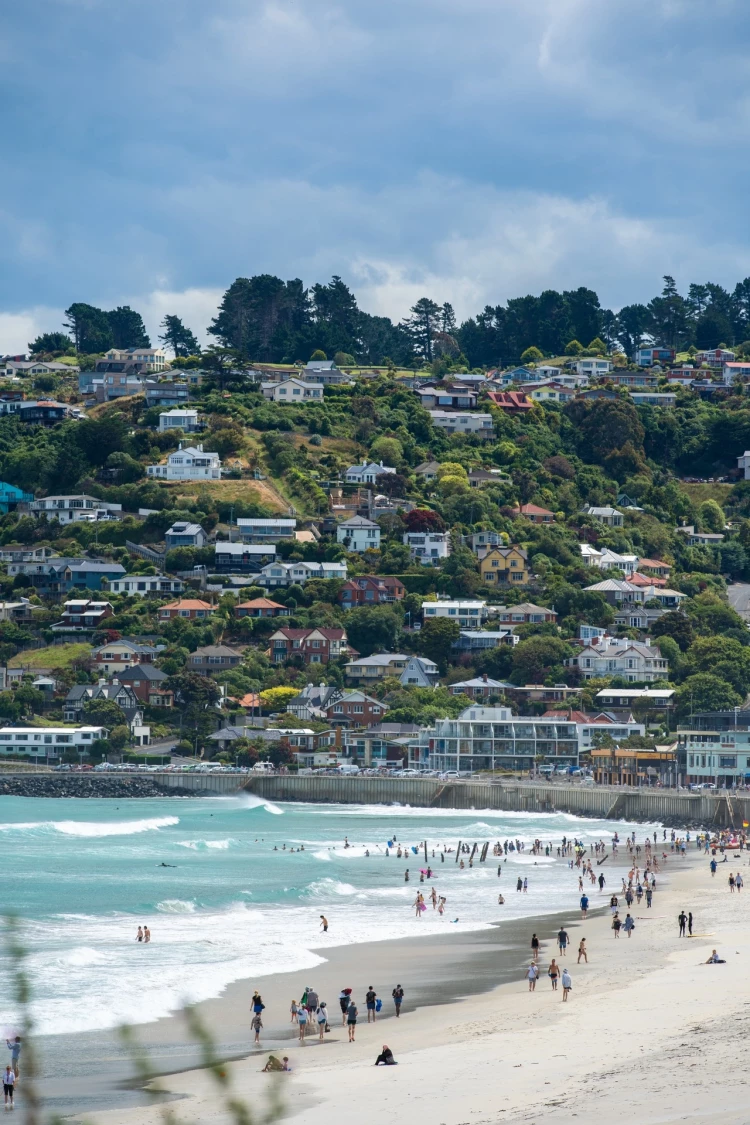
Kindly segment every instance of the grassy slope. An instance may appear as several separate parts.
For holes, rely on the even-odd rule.
[[[693,503],[699,504],[710,499],[714,500],[723,508],[726,504],[733,485],[725,483],[690,483],[680,482],[680,488],[687,493]]]
[[[89,656],[91,651],[91,644],[76,642],[21,652],[12,657],[8,662],[8,666],[13,668],[28,667],[35,669],[52,669],[68,667],[75,661]]]

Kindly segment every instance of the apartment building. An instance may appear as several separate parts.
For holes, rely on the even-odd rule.
[[[530,769],[540,760],[569,764],[578,764],[579,746],[576,724],[562,720],[554,721],[546,718],[514,716],[509,708],[477,705],[468,706],[456,719],[439,719],[430,727],[423,730],[409,745],[409,764],[414,767],[464,772],[499,768]]]

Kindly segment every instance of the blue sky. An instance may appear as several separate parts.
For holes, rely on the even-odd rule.
[[[750,82],[748,9],[737,0],[230,0],[30,0],[5,6],[0,31],[0,97],[4,171],[0,199],[0,352],[21,350],[38,330],[60,327],[61,310],[76,299],[108,307],[129,302],[142,311],[152,332],[165,312],[177,312],[202,336],[222,291],[237,276],[267,271],[312,283],[338,272],[355,290],[363,308],[400,318],[420,295],[452,301],[461,316],[513,296],[550,287],[591,286],[609,307],[651,298],[667,271],[682,283],[711,280],[730,286],[750,273],[747,197]]]

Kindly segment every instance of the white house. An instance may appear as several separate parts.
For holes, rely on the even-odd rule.
[[[252,543],[275,542],[280,539],[294,539],[297,520],[293,518],[287,518],[271,517],[269,518],[238,518],[236,522],[243,542]]]
[[[253,576],[255,584],[271,588],[289,586],[295,584],[303,585],[310,579],[347,579],[347,565],[342,562],[297,562],[291,563],[273,562],[261,567],[258,573]]]
[[[425,622],[432,619],[445,618],[456,621],[463,627],[472,627],[477,628],[488,617],[487,602],[482,600],[450,600],[446,599],[433,602],[427,601],[423,602],[422,609],[423,618]]]
[[[651,682],[661,679],[667,679],[669,674],[669,665],[657,645],[652,645],[648,642],[635,642],[616,638],[606,637],[597,645],[586,645],[575,655],[565,661],[566,666],[578,668],[585,680],[610,676],[621,676],[632,682]]]
[[[743,475],[746,480],[750,479],[750,451],[745,451],[741,456],[737,458],[737,467],[743,471]]]
[[[29,503],[29,514],[36,517],[44,515],[49,519],[56,519],[62,524],[83,521],[92,521],[103,517],[118,518],[122,510],[122,505],[108,502],[83,494],[55,495],[35,500]]]
[[[198,428],[198,409],[178,408],[173,409],[160,413],[159,418],[159,431],[164,432],[174,429],[180,429],[185,432],[195,432]]]
[[[349,552],[362,552],[368,550],[379,550],[381,530],[378,524],[359,516],[355,516],[340,524],[337,529],[337,542],[344,544]]]
[[[614,508],[610,507],[587,506],[582,510],[582,514],[587,515],[599,522],[612,527],[622,527],[624,522],[623,513]]]
[[[108,738],[108,729],[98,726],[82,726],[80,727],[28,727],[0,727],[0,755],[20,755],[36,759],[59,758],[67,752],[86,753],[96,740]]]
[[[262,390],[264,397],[281,404],[312,400],[322,401],[324,393],[323,387],[317,384],[305,382],[298,379],[292,378],[280,382],[262,383]]]
[[[471,412],[458,412],[432,409],[428,411],[434,426],[444,430],[447,434],[451,435],[456,433],[476,435],[485,438],[492,438],[494,434],[493,420],[490,414]]]
[[[450,555],[450,536],[448,532],[408,532],[403,534],[403,543],[409,547],[412,559],[417,559],[424,565],[436,564]]]
[[[147,469],[148,476],[169,480],[201,480],[206,479],[221,480],[221,461],[217,453],[204,451],[202,443],[195,446],[184,445],[181,441],[179,448],[169,456],[165,464],[149,465]]]
[[[637,569],[640,560],[638,556],[633,554],[624,555],[605,547],[600,553],[600,557],[594,564],[603,570],[608,569],[616,569],[622,571],[626,577],[630,577]]]
[[[121,578],[111,579],[103,578],[101,584],[103,590],[132,596],[145,597],[149,595],[163,595],[181,594],[184,590],[183,580],[160,573],[153,575],[126,575]]]
[[[582,376],[586,376],[590,379],[600,377],[607,374],[612,370],[613,366],[612,362],[606,359],[591,357],[585,357],[578,360],[575,365],[577,374]]]
[[[562,369],[556,366],[543,364],[536,366],[535,373],[540,380],[559,380],[562,374]]]
[[[167,367],[167,357],[163,348],[140,348],[119,349],[112,348],[105,353],[104,360],[108,363],[133,363],[144,365],[148,373],[164,371]]]
[[[353,466],[346,470],[344,479],[347,483],[360,484],[375,484],[378,476],[385,474],[395,474],[397,470],[393,467],[384,466],[382,460],[379,464],[365,461],[360,465]]]

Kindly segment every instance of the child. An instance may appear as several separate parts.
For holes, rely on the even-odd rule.
[[[291,1017],[290,1022],[294,1023],[297,1022],[298,1012],[298,1005],[296,1000],[292,1000],[290,1009]]]
[[[254,1044],[260,1044],[260,1031],[263,1026],[261,1014],[256,1012],[251,1022],[251,1026],[255,1033]]]

